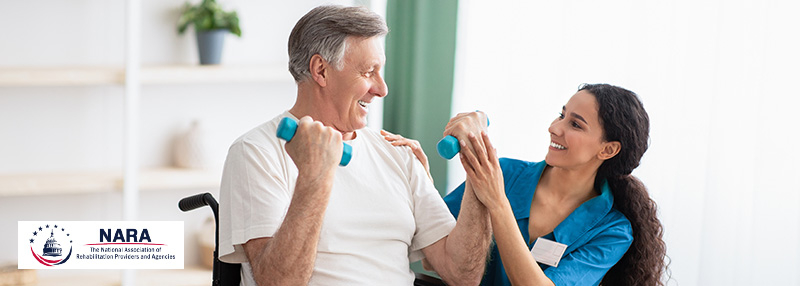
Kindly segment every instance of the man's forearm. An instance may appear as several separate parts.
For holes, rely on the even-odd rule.
[[[451,263],[451,270],[455,276],[464,284],[477,285],[482,277],[491,240],[491,223],[488,211],[485,207],[477,198],[469,185],[467,185],[464,194],[459,215],[456,226],[448,237],[446,247],[446,252]]]
[[[301,175],[297,180],[297,185],[285,218],[282,224],[273,237],[256,242],[251,246],[249,241],[245,246],[255,279],[259,285],[303,285],[307,284],[312,274],[324,215],[328,203],[333,180],[325,178],[308,178]]]

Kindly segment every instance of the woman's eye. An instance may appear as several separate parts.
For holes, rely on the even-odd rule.
[[[565,117],[563,113],[564,112],[560,112],[559,114],[559,118],[562,119],[566,118]]]
[[[572,127],[579,129],[582,129],[580,125],[575,121],[572,121],[571,123]]]

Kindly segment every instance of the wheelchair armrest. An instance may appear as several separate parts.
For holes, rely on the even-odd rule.
[[[413,285],[418,286],[443,286],[448,285],[441,280],[441,279],[423,274],[421,273],[415,273],[415,280]]]

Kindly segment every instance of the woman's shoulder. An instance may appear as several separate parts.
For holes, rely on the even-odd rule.
[[[633,240],[633,228],[631,223],[625,215],[615,208],[611,208],[594,227],[595,236],[603,237],[607,239],[612,239],[620,243],[629,245]]]
[[[542,167],[546,165],[545,161],[534,162],[517,159],[505,157],[501,157],[503,158],[499,158],[499,163],[505,172],[507,168],[510,171],[520,171],[532,167]]]
[[[526,178],[529,180],[534,180],[538,182],[539,176],[546,165],[545,161],[534,162],[504,157],[499,159],[500,164],[506,184],[512,183],[519,178]]]
[[[606,215],[606,226],[616,228],[628,233],[632,233],[632,224],[624,214],[615,208],[612,208]]]

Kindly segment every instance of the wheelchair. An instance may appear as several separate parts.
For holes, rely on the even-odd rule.
[[[241,269],[241,265],[228,263],[220,261],[218,256],[219,246],[219,232],[218,203],[211,193],[203,193],[183,198],[179,201],[178,206],[181,211],[186,212],[208,205],[212,210],[215,222],[215,248],[213,253],[212,286],[236,286],[240,285],[241,279],[240,273]],[[415,273],[415,277],[414,286],[441,286],[446,285],[443,281],[438,278],[419,273]]]

